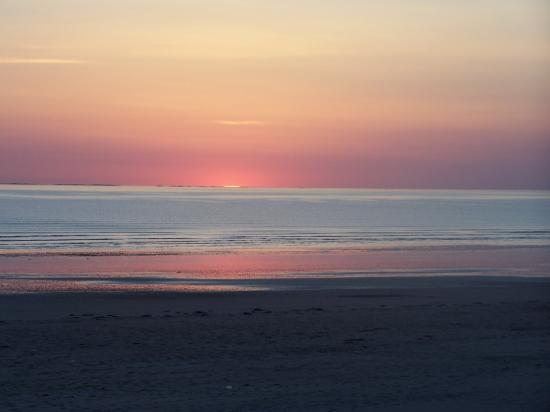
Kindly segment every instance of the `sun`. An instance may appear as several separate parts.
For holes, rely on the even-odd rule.
[[[241,186],[239,185],[224,185],[223,188],[241,188]]]

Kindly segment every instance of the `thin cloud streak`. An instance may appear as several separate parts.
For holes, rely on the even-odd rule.
[[[214,121],[215,124],[231,126],[260,126],[265,125],[268,123],[266,122],[254,120],[218,120]]]
[[[0,58],[0,64],[9,65],[23,65],[28,64],[32,65],[51,64],[56,64],[60,65],[67,64],[84,64],[88,62],[84,60],[68,59],[39,58]]]

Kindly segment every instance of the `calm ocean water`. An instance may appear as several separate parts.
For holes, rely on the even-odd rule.
[[[258,249],[271,251],[423,248],[481,245],[486,246],[517,246],[550,245],[550,192],[534,191],[347,190],[343,189],[254,189],[36,186],[0,185],[0,254],[33,254],[70,253],[125,254],[146,253],[155,254],[216,253]]]

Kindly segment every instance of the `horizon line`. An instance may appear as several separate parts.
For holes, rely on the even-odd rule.
[[[229,185],[191,185],[155,184],[151,185],[143,184],[125,184],[103,183],[40,183],[18,182],[0,182],[0,185],[41,186],[78,186],[101,187],[135,187],[158,188],[215,188],[232,190],[245,189],[320,189],[333,190],[337,189],[346,190],[422,190],[445,191],[550,191],[550,187],[546,188],[470,188],[420,187],[413,187],[363,186],[255,186],[241,185],[237,186]]]

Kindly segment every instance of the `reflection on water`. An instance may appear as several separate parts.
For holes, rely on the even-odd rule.
[[[71,292],[180,292],[195,293],[218,292],[239,292],[266,289],[255,285],[242,285],[220,284],[212,283],[207,281],[203,282],[170,282],[165,279],[159,278],[154,281],[143,279],[143,281],[136,279],[130,282],[126,281],[122,278],[103,279],[69,278],[55,278],[51,279],[45,278],[37,278],[30,276],[28,277],[7,278],[3,277],[0,278],[0,293],[9,294],[32,293]]]
[[[326,281],[381,277],[482,276],[550,276],[550,254],[548,248],[534,248],[476,248],[461,250],[372,251],[367,253],[289,254],[197,255],[173,256],[122,256],[70,257],[64,256],[30,257],[0,257],[0,293],[6,293],[78,291],[96,292],[139,291],[224,292],[291,289],[329,286],[334,283],[316,283],[311,281]]]

